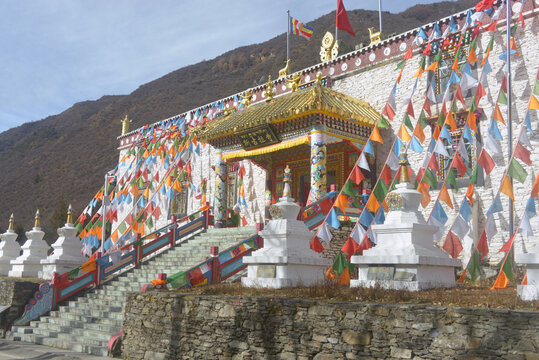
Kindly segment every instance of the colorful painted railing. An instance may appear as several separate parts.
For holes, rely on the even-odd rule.
[[[176,221],[157,231],[142,238],[134,244],[127,245],[122,250],[128,250],[117,263],[112,262],[108,254],[97,258],[95,269],[83,274],[72,280],[69,279],[69,272],[54,277],[51,283],[43,283],[26,306],[23,315],[15,321],[13,325],[25,325],[56,308],[59,302],[65,300],[86,289],[97,286],[121,274],[131,265],[137,265],[152,255],[168,246],[173,247],[178,243],[194,236],[203,230],[207,229],[210,217],[208,210],[196,213]],[[161,233],[164,229],[168,231],[145,244],[142,244],[144,240]],[[194,215],[199,217],[193,220]]]
[[[325,197],[303,208],[300,214],[299,219],[304,221],[308,228],[312,230],[320,226],[330,211],[335,200],[336,192],[330,192]],[[356,218],[360,216],[363,208],[363,204],[359,207],[345,207],[345,212],[343,213],[339,208],[335,208],[338,216],[342,216],[350,218]]]
[[[209,258],[187,270],[179,272],[167,277],[167,285],[173,289],[221,282],[229,278],[247,267],[243,262],[243,257],[248,255],[257,249],[263,246],[263,239],[257,235],[252,236],[220,252],[218,247],[212,247]]]

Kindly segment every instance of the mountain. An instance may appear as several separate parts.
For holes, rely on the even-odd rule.
[[[265,82],[270,73],[274,79],[284,65],[286,50],[286,33],[262,43],[241,47],[225,53],[211,60],[184,67],[139,87],[129,95],[105,96],[97,100],[77,103],[62,113],[16,127],[0,134],[0,224],[5,230],[10,213],[14,212],[18,230],[28,230],[32,227],[35,210],[39,207],[42,218],[42,226],[46,232],[46,239],[50,242],[56,239],[56,228],[65,222],[65,203],[72,203],[77,216],[104,182],[104,174],[116,165],[118,156],[116,136],[120,134],[121,128],[120,120],[127,114],[133,120],[132,129],[167,118]],[[441,2],[428,5],[417,5],[397,14],[383,12],[385,34],[400,33],[474,6],[477,0],[461,0],[454,2]],[[321,40],[326,31],[334,32],[335,11],[308,23],[316,30],[310,42],[298,36],[290,36],[291,70],[297,71],[318,63]],[[342,31],[339,34],[341,53],[352,51],[357,44],[369,44],[368,27],[378,27],[378,11],[348,10],[348,17],[357,34],[355,38]]]

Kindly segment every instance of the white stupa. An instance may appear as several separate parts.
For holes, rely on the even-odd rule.
[[[11,268],[11,261],[18,257],[20,255],[21,247],[16,240],[18,235],[15,233],[13,225],[14,223],[14,216],[15,215],[11,214],[8,230],[4,233],[0,235],[1,242],[0,243],[0,275],[7,276]]]
[[[297,220],[300,208],[291,196],[290,186],[291,178],[290,170],[287,165],[285,172],[283,195],[279,200],[277,204],[273,205],[270,211],[273,218],[259,234],[264,240],[264,247],[243,258],[243,262],[248,264],[248,275],[242,279],[242,285],[248,287],[278,288],[296,286],[309,286],[325,280],[325,271],[331,264],[330,260],[311,250],[309,245],[315,234],[308,229],[304,222]]]
[[[351,280],[351,287],[370,287],[379,286],[390,289],[401,289],[414,291],[424,289],[438,287],[455,287],[455,267],[461,267],[461,260],[453,259],[442,250],[434,246],[433,236],[439,229],[435,226],[426,224],[423,215],[418,209],[423,194],[415,190],[409,180],[407,154],[403,153],[399,162],[401,166],[400,184],[386,198],[390,210],[384,224],[373,225],[372,230],[377,238],[377,245],[373,248],[364,251],[362,256],[352,256],[350,261],[358,266],[358,280]]]
[[[529,301],[539,300],[539,246],[535,246],[529,253],[519,253],[515,254],[515,261],[520,264],[526,264],[527,284],[525,285],[517,285],[517,294],[522,300]]]
[[[43,279],[52,279],[54,271],[61,274],[73,269],[79,266],[87,260],[81,253],[82,247],[80,240],[76,238],[77,229],[73,226],[72,213],[72,208],[69,204],[67,219],[65,226],[57,230],[59,237],[56,242],[51,245],[54,250],[52,254],[45,259],[41,260],[40,262],[43,266],[43,270],[39,273],[39,277]]]

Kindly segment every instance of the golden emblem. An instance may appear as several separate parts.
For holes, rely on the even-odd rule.
[[[290,60],[289,58],[286,62],[286,66],[283,68],[279,70],[279,78],[285,77],[289,74],[290,70]]]
[[[130,129],[130,123],[133,121],[129,119],[128,118],[127,114],[123,120],[121,120],[122,126],[122,131],[121,135],[125,135],[125,134],[129,133]]]
[[[297,91],[300,85],[301,81],[301,74],[297,73],[296,73],[291,76],[291,79],[287,78],[286,79],[287,83],[286,86],[291,89],[292,93],[293,92]]]
[[[326,32],[322,40],[322,44],[320,52],[320,58],[322,62],[325,62],[334,59],[338,56],[338,42],[334,40],[334,36],[330,32]]]

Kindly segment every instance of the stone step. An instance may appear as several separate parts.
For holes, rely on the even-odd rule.
[[[50,318],[59,318],[79,321],[91,323],[112,323],[114,320],[122,322],[123,318],[123,313],[108,313],[108,317],[103,317],[102,314],[103,312],[97,312],[93,314],[88,314],[73,312],[65,312],[65,311],[61,313],[57,311],[50,311]],[[102,313],[98,315],[97,313]]]
[[[70,308],[74,308],[88,310],[106,311],[117,312],[122,312],[123,310],[123,304],[120,304],[110,305],[110,303],[104,304],[96,303],[98,304],[91,304],[78,302],[76,303],[72,303],[62,306],[60,306],[58,310],[61,311],[66,311],[62,309]]]
[[[107,348],[107,343],[101,342],[102,346],[98,346],[77,342],[81,340],[70,341],[65,339],[53,338],[48,338],[40,335],[32,334],[26,334],[22,336],[21,341],[39,344],[57,348],[75,351],[83,353],[88,353],[93,355],[102,356],[107,356],[108,351]]]
[[[41,327],[41,328],[54,330],[59,331],[70,330],[66,332],[68,332],[72,329],[85,329],[104,332],[108,332],[110,334],[115,334],[121,329],[122,321],[116,320],[109,320],[108,323],[86,323],[74,320],[65,319],[61,318],[48,318],[43,321],[34,321],[29,324],[33,328]]]

